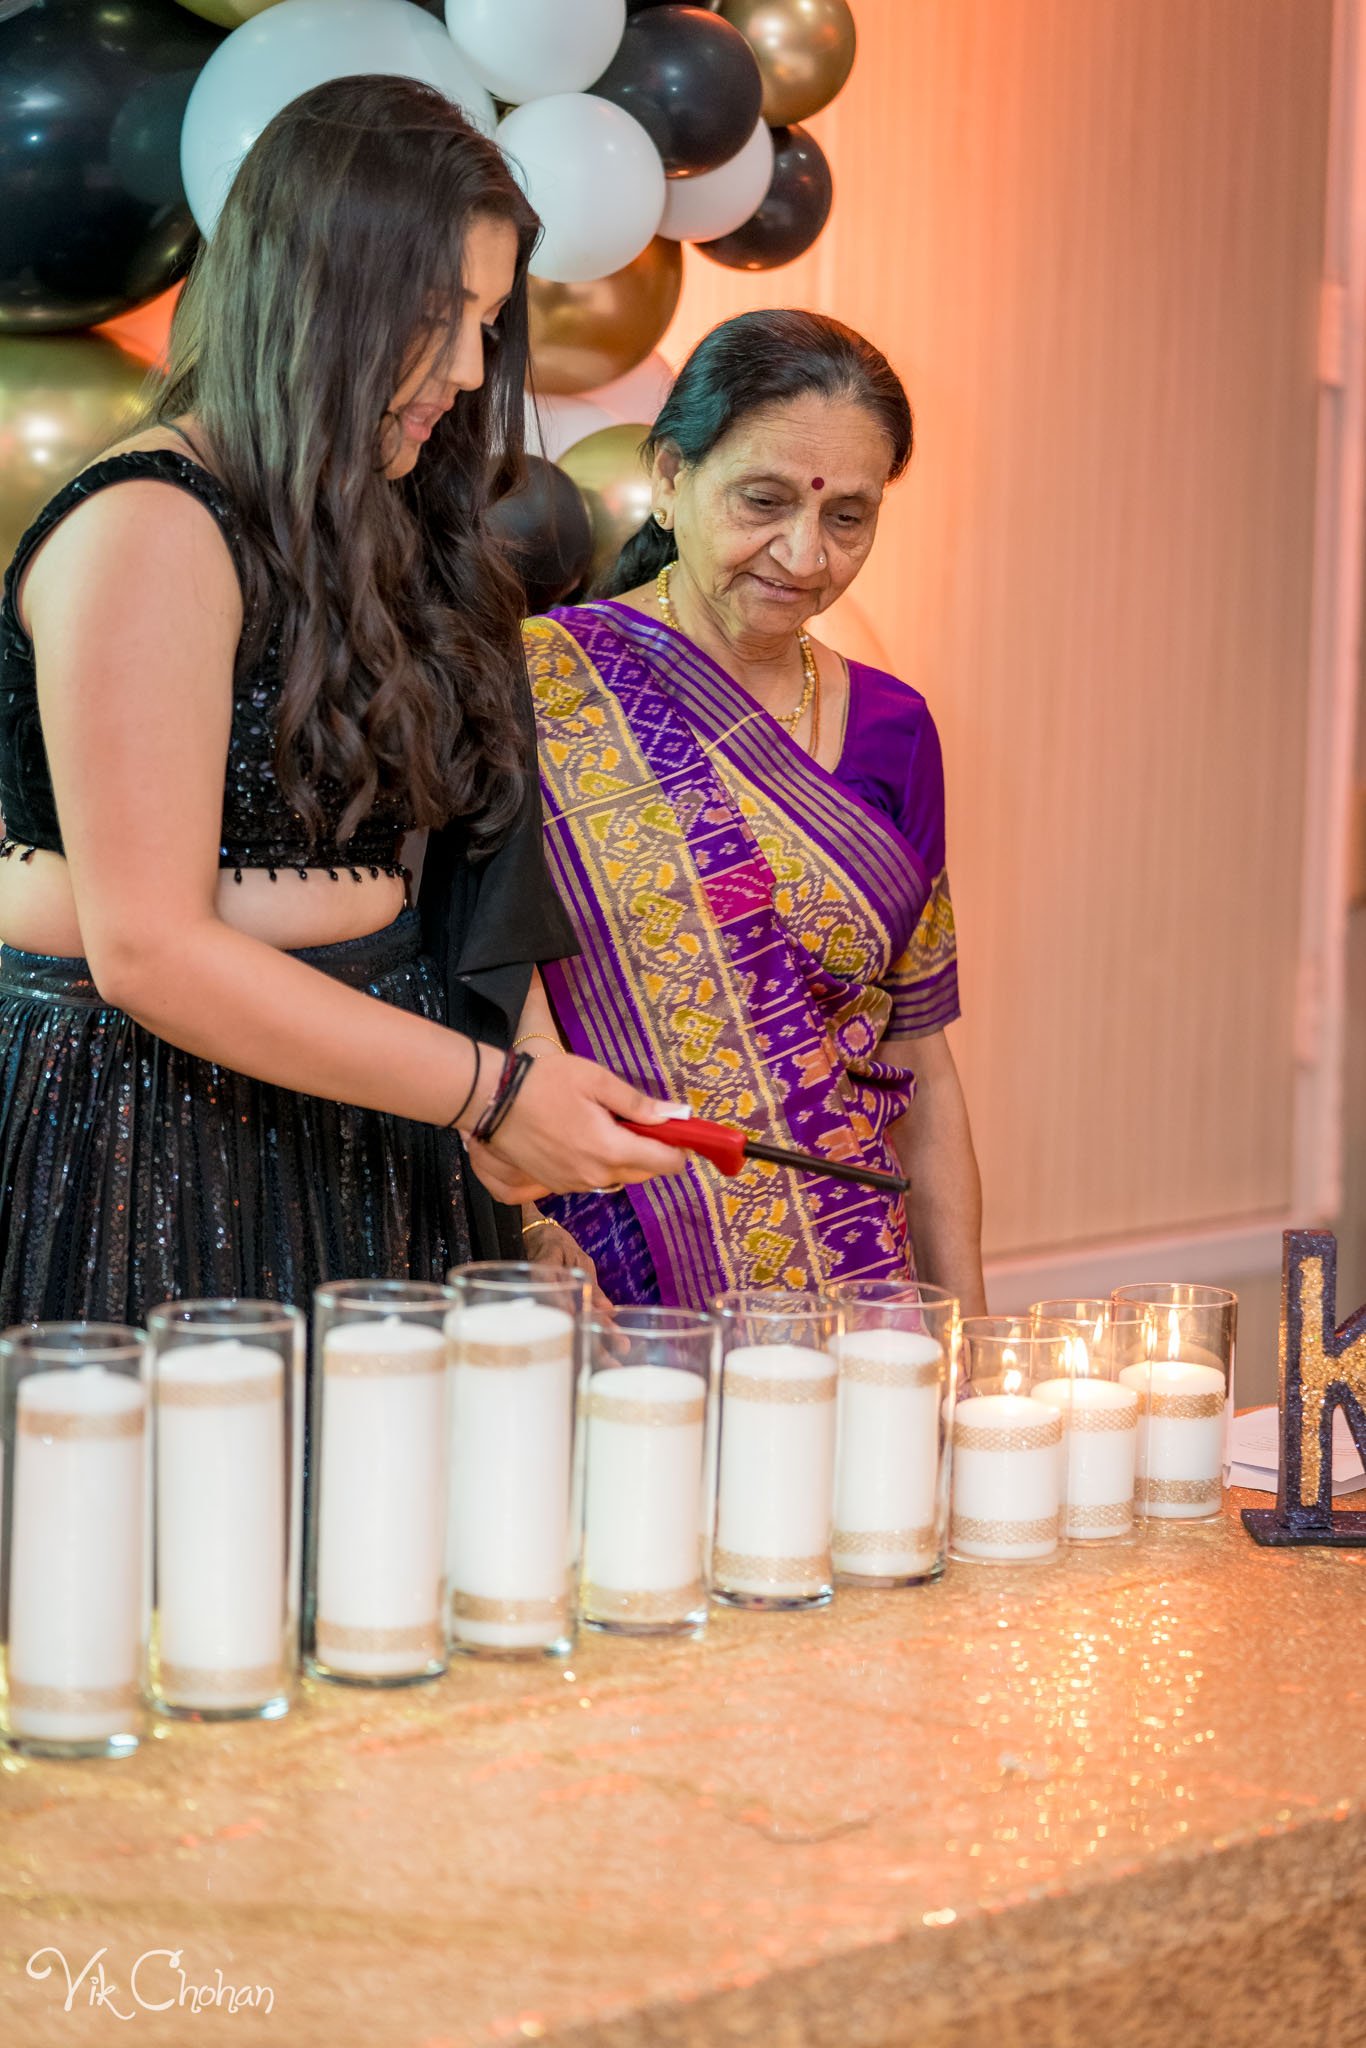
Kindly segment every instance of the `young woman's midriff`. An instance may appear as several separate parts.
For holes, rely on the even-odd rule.
[[[294,869],[277,869],[274,882],[265,869],[245,869],[238,884],[231,869],[220,870],[213,909],[224,924],[284,951],[338,943],[381,930],[399,916],[405,905],[405,883],[399,876],[365,876],[357,883],[347,871],[334,881],[326,868],[309,870],[306,880]],[[35,954],[80,958],[85,952],[66,860],[59,854],[39,850],[26,860],[16,853],[0,863],[0,944]]]

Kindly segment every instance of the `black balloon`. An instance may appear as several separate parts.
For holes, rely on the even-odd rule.
[[[490,510],[488,524],[524,585],[527,615],[539,614],[577,589],[586,575],[593,555],[593,533],[588,510],[578,486],[560,469],[542,457],[527,456],[528,482],[500,500]]]
[[[589,90],[621,106],[648,131],[670,176],[696,175],[716,168],[735,155],[752,134],[760,116],[763,88],[757,60],[737,29],[701,7],[665,3],[632,14],[611,65]]]
[[[183,273],[199,239],[178,169],[183,109],[199,72],[223,34],[173,0],[32,0],[17,12],[0,5],[0,331],[51,331],[91,326],[151,300]]]
[[[694,245],[717,262],[734,269],[760,271],[775,268],[794,260],[813,244],[827,221],[833,200],[833,183],[828,161],[812,136],[798,125],[774,130],[775,172],[766,197],[754,215],[727,236]]]

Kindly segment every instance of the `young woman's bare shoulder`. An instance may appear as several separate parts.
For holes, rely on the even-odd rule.
[[[135,474],[105,485],[71,510],[45,539],[26,567],[18,595],[21,617],[30,633],[54,616],[115,607],[120,614],[149,602],[169,618],[210,620],[221,629],[240,630],[242,605],[237,571],[224,533],[210,507],[190,490],[161,479]]]

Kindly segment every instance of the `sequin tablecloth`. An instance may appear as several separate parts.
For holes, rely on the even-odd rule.
[[[9,1761],[0,1775],[0,2041],[28,2048],[117,2041],[289,2048],[471,2048],[532,2040],[581,2048],[1035,2048],[1355,2044],[1366,2035],[1366,1553],[1256,1550],[1232,1519],[1019,1571],[956,1565],[940,1585],[898,1594],[844,1594],[823,1614],[784,1617],[718,1612],[704,1643],[583,1642],[568,1667],[460,1666],[438,1685],[389,1694],[319,1687],[281,1724],[162,1728],[133,1760],[76,1766]]]

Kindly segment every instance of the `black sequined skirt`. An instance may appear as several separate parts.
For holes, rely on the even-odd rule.
[[[470,1256],[459,1140],[432,1127],[263,1084],[175,1049],[99,998],[85,962],[0,948],[0,1327],[32,1319],[84,1318],[137,1323],[164,1299],[237,1296],[307,1304],[313,1288],[327,1278],[443,1278],[448,1267]],[[411,910],[377,934],[294,956],[405,1011],[440,1018],[439,974],[420,951],[418,915]]]

